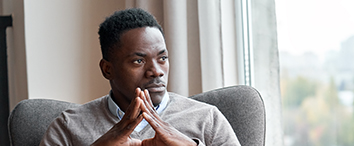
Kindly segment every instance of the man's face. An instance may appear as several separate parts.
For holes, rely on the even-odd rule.
[[[120,48],[113,48],[116,50],[111,61],[113,73],[110,81],[114,97],[117,102],[125,102],[128,104],[136,97],[135,90],[139,86],[142,90],[147,89],[149,92],[154,105],[158,105],[161,101],[166,91],[167,86],[169,66],[168,53],[162,33],[157,28],[151,27],[144,27],[130,30],[122,34],[121,39],[122,44]]]

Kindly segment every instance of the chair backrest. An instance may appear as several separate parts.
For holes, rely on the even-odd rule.
[[[10,141],[11,145],[16,146],[30,146],[39,145],[42,137],[51,122],[63,111],[68,108],[79,106],[79,104],[77,104],[61,101],[46,99],[31,99],[27,100],[24,100],[18,103],[9,116],[9,120],[8,124]]]
[[[191,97],[191,98],[217,106],[219,110],[223,113],[230,123],[239,140],[241,145],[252,146],[263,146],[265,142],[265,111],[263,102],[261,96],[254,88],[247,86],[233,86],[219,89],[195,95]],[[19,102],[9,116],[9,134],[11,145],[16,146],[28,146],[39,145],[41,139],[50,123],[63,111],[68,108],[80,106],[79,104],[47,99],[30,99]]]
[[[265,146],[265,136],[266,124],[265,109],[263,101],[259,92],[255,89],[249,86],[244,86],[240,85],[238,86],[228,87],[210,91],[192,96],[191,98],[214,105],[221,111],[228,120],[237,136],[241,144],[247,146]]]

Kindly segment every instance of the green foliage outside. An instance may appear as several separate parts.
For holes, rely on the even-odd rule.
[[[317,83],[314,81],[309,80],[303,77],[297,77],[296,79],[292,80],[288,80],[285,86],[286,86],[286,92],[284,93],[283,104],[285,106],[289,108],[296,108],[300,106],[304,99],[305,99],[310,96],[314,96],[316,91]]]
[[[298,77],[294,79],[286,78],[281,80],[283,108],[283,117],[285,142],[292,146],[353,146],[354,142],[354,120],[353,107],[349,108],[343,105],[339,102],[337,89],[333,79],[330,79],[329,83],[322,83],[302,77]]]

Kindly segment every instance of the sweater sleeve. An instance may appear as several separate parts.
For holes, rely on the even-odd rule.
[[[44,146],[61,145],[71,145],[70,135],[68,131],[65,119],[62,113],[61,115],[52,122],[48,128],[41,141],[40,146]]]
[[[210,142],[210,145],[215,146],[231,146],[229,145],[236,146],[240,146],[240,144],[231,126],[227,120],[221,112],[215,107],[213,107],[211,111],[210,117],[211,121],[209,129],[210,135],[208,142]]]

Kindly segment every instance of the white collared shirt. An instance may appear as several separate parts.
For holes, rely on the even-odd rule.
[[[124,113],[119,107],[113,100],[111,96],[111,91],[108,97],[108,107],[110,111],[113,115],[117,116],[120,121],[124,115]],[[155,107],[156,112],[159,114],[165,109],[167,104],[169,100],[169,96],[167,91],[166,91],[160,104]],[[135,131],[140,132],[148,123],[144,118],[137,126],[134,130]]]

